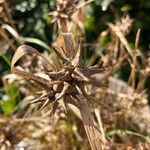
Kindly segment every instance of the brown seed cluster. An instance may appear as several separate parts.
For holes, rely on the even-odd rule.
[[[40,103],[42,104],[41,109],[47,106],[52,100],[53,106],[53,108],[50,114],[53,114],[59,103],[63,104],[63,105],[66,110],[66,107],[67,103],[71,103],[78,107],[78,108],[81,107],[80,104],[78,96],[80,95],[81,96],[89,102],[93,100],[92,99],[86,90],[85,86],[91,84],[95,86],[101,86],[101,84],[94,76],[94,75],[103,71],[103,70],[98,68],[97,66],[87,67],[83,64],[81,50],[81,43],[77,51],[75,49],[74,42],[71,34],[69,33],[62,33],[53,45],[53,48],[56,54],[61,61],[63,66],[61,70],[55,72],[51,71],[48,71],[48,69],[44,68],[45,74],[49,76],[50,80],[45,79],[30,73],[20,70],[15,67],[14,66],[17,61],[24,55],[28,53],[35,53],[38,55],[40,55],[37,51],[29,46],[26,45],[20,46],[14,56],[12,66],[12,71],[17,74],[22,76],[27,79],[33,80],[34,81],[42,86],[44,90],[40,96],[36,99],[31,102],[32,103]],[[65,44],[68,49],[65,49]],[[69,53],[65,52],[67,50]]]
[[[56,10],[50,13],[50,16],[54,17],[53,18],[52,22],[54,22],[58,19],[66,19],[72,15],[75,10],[76,6],[76,2],[77,4],[76,0],[57,0],[56,9]]]

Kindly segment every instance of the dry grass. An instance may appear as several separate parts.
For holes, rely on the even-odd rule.
[[[5,30],[8,30],[21,45],[22,39],[15,30],[11,21],[11,26],[3,26],[0,30],[0,34],[4,41],[8,42],[15,53],[12,59],[11,68],[12,73],[17,74],[4,77],[5,85],[11,79],[17,83],[20,87],[20,91],[26,95],[13,112],[10,118],[0,117],[0,148],[7,149],[14,149],[18,147],[21,142],[27,148],[42,149],[86,149],[101,150],[105,149],[128,150],[140,149],[145,150],[149,148],[150,144],[150,112],[148,104],[147,95],[144,88],[144,84],[149,76],[150,69],[149,62],[149,58],[143,55],[139,50],[140,30],[137,33],[135,40],[135,47],[131,48],[126,38],[129,33],[133,20],[128,16],[122,18],[114,23],[108,23],[108,30],[104,32],[110,36],[110,41],[103,53],[97,54],[97,48],[89,61],[90,67],[85,65],[82,58],[82,39],[78,37],[84,35],[83,20],[84,17],[78,18],[79,14],[91,0],[84,3],[78,4],[74,1],[57,1],[57,9],[53,12],[49,14],[53,16],[53,22],[57,21],[58,28],[60,33],[58,37],[52,45],[53,51],[51,54],[45,53],[40,53],[35,49],[27,45],[20,46],[17,50]],[[129,63],[131,71],[128,83],[113,77],[120,69],[124,63]],[[73,30],[76,25],[74,22],[79,22],[77,32],[82,34],[74,34]],[[139,69],[137,58],[141,59],[142,63],[142,69]],[[92,66],[93,59],[99,59],[96,66]],[[136,73],[141,74],[136,84]],[[4,10],[4,6],[2,5],[3,13],[7,14]],[[70,22],[74,25],[70,30]],[[77,18],[80,20],[73,20]]]

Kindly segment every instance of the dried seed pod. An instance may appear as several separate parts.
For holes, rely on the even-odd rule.
[[[52,99],[53,108],[50,111],[50,115],[54,113],[57,108],[59,103],[61,103],[66,110],[67,103],[68,104],[73,104],[80,111],[82,120],[89,139],[89,141],[93,150],[103,149],[102,148],[103,143],[98,139],[94,139],[96,138],[100,138],[101,134],[95,127],[94,121],[92,116],[90,113],[90,107],[89,103],[92,101],[88,95],[87,91],[85,90],[85,86],[89,84],[91,84],[94,86],[101,86],[101,82],[100,84],[94,77],[90,76],[97,73],[102,71],[100,69],[98,72],[98,68],[92,67],[86,67],[83,63],[81,55],[81,49],[80,45],[77,51],[75,51],[75,49],[74,42],[71,34],[69,33],[64,33],[59,36],[54,45],[54,49],[56,54],[58,57],[62,62],[62,66],[63,66],[62,70],[61,70],[57,72],[52,72],[46,71],[45,73],[51,78],[48,80],[40,77],[25,71],[20,70],[16,67],[15,66],[16,62],[23,56],[29,53],[33,53],[42,57],[49,63],[43,56],[30,46],[24,45],[18,48],[13,58],[12,63],[11,69],[13,73],[15,73],[29,80],[32,80],[38,84],[43,87],[44,92],[40,97],[33,101],[31,102],[34,103],[42,103],[41,109],[42,108],[46,107],[49,103],[51,103],[50,99]],[[70,99],[67,98],[69,95]],[[56,75],[57,77],[54,76]]]

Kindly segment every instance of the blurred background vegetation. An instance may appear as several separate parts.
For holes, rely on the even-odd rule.
[[[113,21],[117,18],[129,14],[134,21],[133,26],[130,33],[127,38],[132,48],[134,46],[135,38],[138,29],[141,29],[140,44],[140,50],[145,53],[149,51],[150,35],[149,37],[150,29],[150,13],[149,15],[150,9],[150,1],[146,0],[121,0],[123,1],[115,0],[96,0],[90,4],[90,8],[86,15],[86,19],[84,23],[85,30],[86,36],[86,42],[88,43],[99,42],[103,47],[109,42],[109,38],[106,36],[104,40],[100,40],[101,33],[108,28],[106,24],[111,21]],[[50,45],[54,39],[52,32],[55,26],[51,22],[52,18],[48,15],[50,11],[55,9],[55,0],[8,0],[8,6],[10,9],[12,17],[15,22],[14,23],[20,36],[34,38],[32,39],[26,39],[29,45],[31,45],[37,49],[42,52],[43,50],[43,43],[39,45],[39,41],[34,39],[36,38],[44,42],[44,46]],[[8,87],[3,84],[1,79],[0,81],[0,113],[7,115],[9,115],[12,110],[18,103],[22,99],[23,95],[19,91],[19,87],[13,83]],[[0,53],[0,78],[10,73],[10,68],[11,60],[13,52],[9,49],[4,53]],[[129,69],[127,64],[122,67],[120,74],[120,78],[125,79],[123,80],[128,80],[130,70]],[[89,59],[93,52],[93,48],[89,46],[88,52],[86,56],[84,56],[85,61]],[[150,89],[150,79],[146,84],[146,88]],[[18,44],[19,43],[15,43],[17,48]]]

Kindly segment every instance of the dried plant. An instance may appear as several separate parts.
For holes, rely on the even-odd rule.
[[[57,108],[60,102],[64,107],[66,111],[67,107],[67,103],[71,104],[78,108],[81,115],[82,120],[90,142],[92,149],[98,149],[102,148],[102,143],[99,138],[101,136],[99,131],[95,127],[94,123],[93,118],[90,113],[89,107],[89,103],[92,102],[92,98],[88,95],[85,89],[85,85],[91,84],[94,86],[102,86],[93,76],[94,74],[102,72],[102,70],[95,67],[87,67],[83,64],[81,56],[81,50],[80,45],[77,52],[73,44],[74,42],[70,33],[62,33],[53,45],[54,50],[59,59],[61,60],[63,67],[60,71],[56,72],[48,71],[45,67],[45,74],[49,76],[49,80],[40,77],[35,75],[28,72],[23,71],[15,67],[16,62],[24,55],[28,53],[35,54],[44,57],[34,49],[26,45],[19,47],[14,56],[12,62],[12,72],[25,78],[29,80],[32,80],[39,84],[43,87],[44,91],[40,91],[41,95],[36,99],[30,102],[33,103],[38,103],[42,104],[40,108],[41,110],[45,107],[50,103],[54,104],[53,105],[52,109],[49,114],[50,115],[54,114],[54,113]],[[48,60],[44,59],[50,64]],[[69,54],[67,57],[67,53]]]
[[[79,28],[83,33],[84,31],[83,22],[82,11],[81,9],[86,5],[92,2],[93,2],[93,0],[89,0],[84,2],[85,1],[81,1],[80,3],[76,0],[57,0],[56,3],[56,9],[48,14],[52,17],[52,23],[57,22],[57,25],[61,32],[71,32],[71,30],[70,26],[72,26],[71,23],[77,24]],[[67,24],[70,22],[70,25]]]
[[[59,104],[63,104],[62,105],[66,111],[68,107],[72,109],[77,116],[82,120],[92,148],[95,149],[100,147],[103,149],[109,148],[105,145],[107,142],[103,133],[108,130],[116,128],[124,128],[124,126],[131,128],[133,124],[134,125],[143,133],[149,134],[149,130],[147,130],[149,125],[149,119],[144,117],[144,113],[140,118],[135,114],[139,114],[143,110],[148,113],[147,102],[147,97],[145,93],[134,93],[134,95],[131,95],[132,87],[131,89],[128,85],[117,79],[110,78],[110,75],[114,73],[114,71],[120,68],[121,64],[115,64],[112,71],[112,68],[104,70],[105,69],[99,69],[96,67],[86,67],[83,63],[81,57],[81,50],[80,45],[77,51],[72,38],[71,34],[67,33],[62,33],[57,39],[55,43],[53,44],[53,48],[56,54],[61,61],[62,65],[58,71],[50,71],[45,67],[44,67],[43,78],[30,73],[19,69],[15,67],[16,62],[23,56],[28,53],[35,54],[39,56],[44,57],[34,49],[26,45],[19,47],[14,56],[12,63],[12,71],[20,76],[29,80],[32,80],[42,86],[44,90],[37,93],[40,96],[30,102],[29,103],[41,110],[46,107],[49,109],[48,104],[52,102],[52,110],[48,111],[46,114],[50,115],[54,114]],[[94,121],[91,115],[91,110],[94,106],[96,113],[95,112],[96,117],[99,121],[98,122]],[[94,133],[101,137],[100,144],[93,141]],[[101,122],[101,117],[104,124],[104,132]],[[48,60],[44,58],[49,65],[53,65]],[[100,109],[103,112],[96,112]],[[95,128],[96,125],[99,129]],[[127,59],[127,56],[123,60]],[[111,127],[109,121],[111,121]],[[108,119],[108,114],[110,114]],[[144,121],[143,125],[141,123]],[[89,117],[89,120],[86,119]],[[120,122],[119,120],[123,120]],[[135,126],[133,129],[135,130]]]
[[[1,18],[0,23],[0,37],[2,40],[0,41],[3,46],[7,45],[6,44],[5,42],[7,42],[7,44],[9,47],[3,51],[2,52],[2,53],[6,53],[4,52],[10,47],[14,52],[17,49],[14,43],[15,39],[18,43],[22,43],[23,42],[21,38],[17,32],[16,29],[14,22],[14,20],[13,20],[9,9],[7,5],[8,5],[6,1],[5,0],[1,0],[0,3],[0,20]],[[9,35],[10,33],[13,37],[12,39]]]
[[[8,23],[14,27],[14,22],[10,13],[10,11],[7,5],[8,5],[5,0],[0,0],[0,15],[1,21],[5,22],[3,23]]]
[[[133,21],[128,14],[127,16],[123,17],[119,20],[116,20],[116,25],[125,36],[129,34],[132,26]]]
[[[0,1],[0,14],[4,14],[2,25],[0,29],[0,35],[3,40],[0,44],[3,45],[3,41],[7,41],[11,48],[16,51],[12,61],[11,71],[17,75],[8,75],[3,78],[4,83],[16,81],[21,90],[26,96],[15,109],[12,113],[12,118],[1,120],[2,131],[0,129],[0,144],[6,149],[19,146],[19,142],[27,143],[35,146],[41,143],[39,149],[43,148],[66,149],[66,147],[62,147],[62,143],[67,143],[69,149],[76,148],[70,138],[66,138],[62,131],[64,128],[59,124],[62,118],[64,120],[71,117],[65,114],[64,109],[68,114],[70,108],[75,115],[81,119],[83,123],[90,145],[93,150],[98,149],[137,149],[139,148],[148,149],[150,140],[146,135],[150,136],[150,121],[147,95],[144,89],[144,85],[149,75],[149,57],[146,58],[138,49],[140,34],[140,29],[137,33],[135,40],[135,47],[131,48],[126,38],[130,31],[133,20],[128,16],[122,18],[114,23],[108,23],[109,30],[104,33],[110,34],[111,38],[109,43],[104,51],[100,55],[99,65],[101,63],[102,69],[96,66],[86,67],[83,62],[82,57],[81,43],[80,42],[78,50],[71,33],[66,32],[73,31],[68,23],[74,24],[78,24],[81,32],[84,33],[84,20],[80,13],[85,5],[92,2],[92,0],[79,3],[75,0],[64,1],[58,0],[56,3],[56,10],[50,13],[52,19],[52,23],[57,22],[58,28],[65,33],[61,33],[52,46],[55,53],[47,54],[48,53],[41,54],[33,48],[26,45],[22,45],[17,49],[13,43],[15,41],[10,39],[6,31],[9,31],[16,41],[21,44],[24,42],[16,31],[12,20],[8,14],[7,6],[5,1]],[[120,80],[112,77],[122,66],[123,62],[129,62],[131,70],[128,84]],[[142,61],[142,68],[139,72],[140,76],[136,85],[136,74],[138,71],[138,56]],[[31,113],[35,115],[38,111],[41,118],[30,118],[16,119],[16,117],[31,117]],[[84,143],[83,137],[77,131],[73,134]],[[75,118],[70,128],[76,127],[78,130],[82,127],[75,124]],[[15,67],[23,56],[25,60],[20,62],[20,66]],[[17,141],[11,140],[12,132]],[[55,113],[55,120],[46,116],[53,116]],[[106,136],[113,134],[113,138]],[[82,148],[88,149],[90,147],[86,146]],[[78,39],[78,34],[73,35]],[[32,91],[28,88],[32,86]],[[11,128],[7,129],[10,124]],[[95,60],[95,56],[91,59]],[[130,129],[135,132],[128,131]],[[30,139],[33,143],[29,143]],[[16,125],[19,130],[16,130]],[[145,140],[138,140],[140,138]],[[77,122],[80,124],[79,119]],[[63,111],[61,106],[63,106]]]

